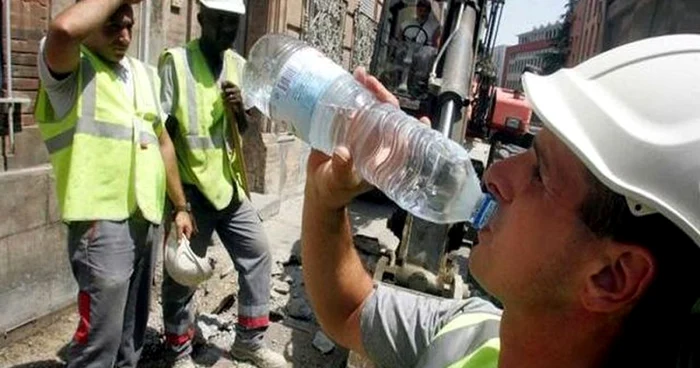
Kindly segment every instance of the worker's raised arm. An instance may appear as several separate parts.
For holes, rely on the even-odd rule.
[[[346,207],[362,182],[352,174],[352,163],[348,150],[339,150],[331,159],[318,151],[313,151],[309,158],[302,224],[302,246],[303,272],[306,290],[317,318],[322,328],[334,341],[347,348],[364,353],[360,330],[360,314],[365,300],[372,291],[372,280],[365,270],[353,245],[352,232]]]
[[[142,0],[80,0],[56,16],[49,26],[45,47],[45,60],[51,72],[57,75],[72,73],[78,66],[80,55],[80,43],[93,32],[103,32],[102,28],[114,12],[121,6],[139,3]]]
[[[353,245],[352,234],[346,207],[355,196],[370,187],[354,173],[352,160],[347,149],[339,149],[331,158],[315,150],[309,158],[302,226],[302,253],[305,287],[316,315],[323,329],[338,343],[360,353],[364,352],[360,330],[360,316],[364,302],[371,293],[373,286],[371,277],[367,274]],[[378,81],[361,70],[356,73],[356,78],[363,83],[383,101],[398,104],[397,100]]]

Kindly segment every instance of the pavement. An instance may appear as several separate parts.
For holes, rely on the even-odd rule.
[[[301,215],[303,204],[303,187],[288,190],[286,197],[252,194],[252,202],[260,213],[269,241],[274,262],[272,273],[271,314],[272,323],[266,336],[266,342],[272,349],[284,354],[292,367],[345,367],[348,352],[334,345],[320,330],[306,298],[301,272],[302,262],[300,252]],[[232,325],[236,318],[236,293],[238,288],[237,275],[227,254],[215,236],[208,254],[217,260],[216,274],[199,288],[195,296],[195,303],[198,315],[196,344],[194,358],[199,367],[251,367],[250,365],[232,360],[228,354],[228,347],[235,337]],[[0,368],[47,368],[62,367],[66,356],[67,345],[77,324],[77,315],[73,307],[53,315],[35,334],[0,349]],[[382,247],[395,248],[399,242],[386,227],[386,221],[393,211],[393,206],[384,202],[359,200],[349,206],[354,234],[377,238]],[[147,337],[139,367],[167,367],[162,331],[162,316],[160,304],[160,281],[162,277],[162,267],[159,261],[156,270]]]

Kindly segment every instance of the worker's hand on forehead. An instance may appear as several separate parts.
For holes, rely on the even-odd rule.
[[[307,195],[312,195],[318,204],[333,210],[338,210],[349,204],[354,197],[371,189],[371,185],[362,179],[355,169],[350,152],[346,147],[337,147],[330,158],[319,150],[312,150],[307,164]],[[367,73],[364,68],[360,67],[354,71],[355,78],[374,94],[379,101],[392,104],[397,107],[399,106],[398,99],[375,78]],[[429,125],[430,121],[423,117],[422,122]]]

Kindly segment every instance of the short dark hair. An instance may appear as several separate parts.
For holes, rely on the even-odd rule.
[[[684,331],[691,317],[691,310],[700,295],[700,247],[682,230],[666,217],[658,213],[644,216],[635,216],[630,211],[625,197],[612,191],[589,172],[589,189],[587,197],[580,209],[580,216],[583,222],[596,237],[607,238],[624,243],[637,245],[648,249],[657,262],[657,274],[643,297],[634,308],[625,322],[621,337],[613,349],[609,366],[671,366],[678,346],[685,334],[693,331]]]

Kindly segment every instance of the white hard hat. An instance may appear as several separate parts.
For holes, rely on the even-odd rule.
[[[547,77],[526,73],[523,77],[524,90],[534,109],[546,126],[562,140],[608,188],[626,197],[630,210],[637,216],[658,212],[673,222],[700,246],[700,35],[673,35],[646,39],[619,47],[599,55],[572,69],[563,69]]]
[[[246,14],[246,8],[243,0],[199,0],[201,4],[205,7],[210,9],[222,11],[239,14]]]
[[[210,278],[214,272],[214,260],[208,257],[203,258],[196,255],[189,246],[189,241],[183,236],[179,242],[172,241],[168,243],[164,257],[164,264],[166,270],[173,280],[184,286],[195,287]]]

